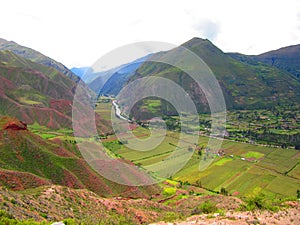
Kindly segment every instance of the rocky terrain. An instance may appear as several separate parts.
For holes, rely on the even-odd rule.
[[[230,210],[224,214],[217,213],[211,214],[195,215],[189,218],[184,221],[170,222],[165,222],[151,223],[151,225],[212,225],[243,225],[258,224],[267,225],[272,224],[285,225],[289,225],[300,224],[300,216],[299,212],[300,210],[300,206],[299,202],[288,202],[291,208],[282,210],[277,212],[264,211],[242,212],[237,212]]]

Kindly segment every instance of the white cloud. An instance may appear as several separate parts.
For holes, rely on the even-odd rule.
[[[210,21],[212,20],[202,19],[199,23],[195,24],[194,27],[196,30],[200,31],[200,32],[203,36],[203,38],[206,38],[212,41],[216,40],[215,39],[218,35],[220,28],[220,24],[216,22]]]
[[[161,1],[155,0],[149,1],[127,0],[100,1],[96,0],[67,1],[55,0],[50,1],[28,0],[11,0],[1,2],[0,27],[0,37],[14,41],[37,50],[69,66],[77,66],[90,65],[107,52],[123,45],[138,41],[163,41],[179,45],[195,36],[211,38],[216,45],[225,51],[236,51],[251,54],[255,54],[288,45],[300,43],[299,19],[300,5],[298,0],[250,0],[241,1],[237,0],[199,0],[167,0]]]

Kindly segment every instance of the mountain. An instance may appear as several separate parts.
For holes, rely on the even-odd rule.
[[[79,151],[74,143],[66,141],[60,139],[46,140],[28,130],[26,123],[20,121],[14,118],[5,116],[0,118],[0,152],[1,156],[0,167],[0,184],[13,190],[22,190],[35,187],[52,184],[57,184],[67,186],[73,188],[86,188],[102,196],[119,195],[137,197],[144,197],[158,190],[155,185],[144,188],[135,187],[131,187],[115,183],[102,177],[89,166],[85,159],[83,159]]]
[[[290,104],[299,103],[300,97],[300,81],[290,73],[268,65],[259,63],[248,63],[242,62],[231,57],[231,55],[224,53],[207,39],[194,38],[181,45],[200,57],[209,67],[218,81],[221,87],[226,103],[227,109],[253,109],[268,108],[280,104]],[[185,89],[185,90],[191,97],[195,103],[199,111],[205,112],[209,111],[205,96],[203,92],[193,80],[189,76],[179,69],[165,64],[146,61],[136,70],[135,75],[130,78],[128,83],[142,77],[154,76],[167,78],[175,82]],[[180,47],[166,52],[159,53],[152,56],[153,59],[162,59],[165,57],[173,58],[176,64],[184,60],[175,56],[181,52]],[[141,110],[135,109],[136,113]],[[171,114],[176,112],[171,110]],[[142,111],[145,115],[145,110]]]
[[[88,67],[74,67],[70,69],[72,70],[71,71],[76,75],[82,79],[87,71],[92,68]]]
[[[27,123],[32,124],[36,122],[42,125],[54,128],[67,127],[71,127],[71,108],[74,92],[76,87],[76,83],[55,69],[31,61],[23,58],[7,50],[0,52],[0,106],[1,104],[0,114],[14,116]]]
[[[22,46],[12,41],[8,41],[4,39],[0,38],[0,50],[9,50],[22,57],[30,60],[37,63],[54,68],[68,77],[72,80],[76,82],[76,83],[80,81],[80,78],[70,71],[67,67],[60,63],[48,57],[37,51],[27,47]]]
[[[119,66],[106,71],[97,72],[93,71],[93,69],[89,67],[73,68],[72,71],[82,79],[95,93],[102,95],[112,95],[116,96],[122,88],[127,82],[129,78],[133,75],[137,68],[153,54],[148,55],[140,58],[133,61],[129,63],[125,64]]]
[[[108,95],[112,95],[116,96],[124,86],[137,69],[147,58],[149,56],[137,60],[125,65],[121,66],[121,68],[118,68],[116,72],[114,72],[111,76],[105,83],[102,87],[99,93],[99,94]],[[96,83],[97,85],[98,80],[96,79],[89,86],[92,88]]]
[[[8,115],[13,116],[29,124],[37,123],[40,125],[55,129],[72,127],[72,107],[73,99],[77,85],[74,81],[52,67],[45,66],[26,59],[19,56],[10,51],[6,50],[0,52],[0,115]],[[96,114],[96,120],[98,127],[99,133],[106,133],[112,131],[110,124],[101,118],[100,115]]]
[[[250,55],[250,56],[234,53],[230,53],[231,56],[241,61],[253,63],[254,62],[260,62],[280,69],[288,72],[300,79],[300,45],[294,45],[292,46],[284,47],[277,50],[270,51],[259,55]]]

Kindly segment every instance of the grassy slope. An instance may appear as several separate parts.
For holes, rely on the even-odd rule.
[[[279,104],[289,104],[299,102],[300,94],[300,82],[294,76],[289,73],[267,65],[257,63],[253,64],[244,63],[234,59],[220,50],[209,41],[197,38],[195,38],[183,44],[183,45],[198,55],[210,68],[219,82],[225,98],[228,109],[241,109],[243,108],[254,109],[270,107]],[[199,88],[190,88],[195,86],[190,78],[181,71],[176,68],[158,63],[149,62],[145,62],[137,71],[130,81],[141,77],[153,75],[154,76],[161,76],[170,79],[183,87],[192,97],[199,109],[205,104],[205,97]],[[158,57],[165,54],[160,52],[152,57]],[[201,110],[208,110],[205,107]]]
[[[30,187],[30,183],[34,187],[51,183],[63,185],[75,188],[86,188],[104,196],[121,194],[126,196],[141,197],[158,190],[155,186],[143,188],[128,187],[114,183],[102,177],[93,170],[89,166],[82,157],[80,153],[74,145],[57,139],[52,141],[43,139],[27,130],[16,130],[9,129],[5,130],[0,130],[0,148],[1,156],[0,160],[1,180],[1,184],[16,190]],[[4,128],[7,123],[16,122],[18,120],[7,117],[2,117],[0,123]],[[19,176],[25,173],[29,176],[23,176],[23,179],[17,179],[12,177]],[[17,176],[11,176],[12,172]]]
[[[68,77],[72,80],[76,82],[80,81],[79,77],[78,77],[62,64],[44,55],[39,52],[29,48],[20,45],[14,42],[5,40],[0,38],[0,50],[9,50],[22,57],[43,65],[54,68],[54,69],[59,71]]]
[[[0,113],[3,115],[9,115],[14,116],[28,123],[32,123],[36,121],[41,124],[54,128],[65,127],[71,127],[71,105],[73,97],[73,91],[76,84],[71,80],[56,70],[52,68],[41,65],[25,59],[16,55],[9,51],[0,51],[0,78],[1,82],[0,87],[0,102],[1,108]]]
[[[251,64],[256,64],[259,62],[275,67],[288,72],[292,74],[299,79],[300,77],[300,45],[294,45],[292,46],[284,47],[277,50],[270,51],[259,55],[251,55],[251,56],[235,53],[229,53],[232,57],[240,61],[245,62]]]

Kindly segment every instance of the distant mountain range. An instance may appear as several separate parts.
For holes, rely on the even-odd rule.
[[[135,71],[139,68],[141,64],[145,62],[152,54],[142,57],[131,62],[106,71],[96,72],[90,67],[72,68],[71,70],[83,80],[93,91],[99,95],[111,95],[116,96],[123,87],[127,82],[130,77],[133,76]]]
[[[244,62],[251,64],[260,62],[280,69],[292,74],[298,78],[300,78],[300,45],[294,45],[292,46],[284,47],[277,50],[270,51],[256,56],[255,55],[249,56],[251,55],[245,55],[237,53],[230,53],[229,55],[238,60]]]
[[[300,45],[286,47],[255,56],[249,56],[238,53],[225,53],[208,40],[199,38],[194,38],[181,45],[196,54],[209,66],[217,79],[222,89],[226,101],[226,105],[229,110],[236,109],[253,109],[268,108],[282,104],[298,104],[300,101],[300,81],[299,76],[300,66]],[[209,110],[204,94],[200,88],[191,80],[191,78],[178,69],[170,66],[159,63],[151,62],[152,58],[163,57],[171,51],[154,54],[138,63],[133,62],[127,71],[123,72],[121,68],[115,68],[104,73],[99,74],[98,78],[88,82],[90,88],[99,93],[107,95],[117,95],[124,86],[137,78],[151,76],[158,76],[170,79],[183,87],[191,96],[199,110],[206,112]],[[109,79],[105,78],[109,73]]]
[[[92,68],[88,67],[82,67],[76,68],[78,67],[74,67],[70,69],[72,70],[71,71],[75,74],[82,79],[88,70]],[[83,80],[83,81],[87,82],[84,80]]]

